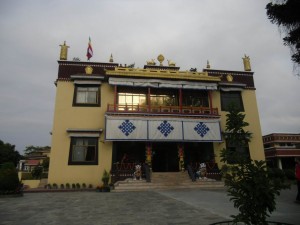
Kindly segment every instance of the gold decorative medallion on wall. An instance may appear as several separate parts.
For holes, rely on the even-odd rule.
[[[228,74],[226,77],[228,82],[232,82],[233,80],[233,78],[231,74]]]
[[[85,71],[87,75],[88,75],[92,74],[93,70],[94,69],[90,66],[86,66],[88,67],[85,67]]]

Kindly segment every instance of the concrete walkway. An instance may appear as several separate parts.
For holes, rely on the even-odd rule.
[[[210,190],[189,190],[172,190],[140,192],[107,193],[89,192],[67,192],[45,193],[25,193],[24,197],[12,198],[0,198],[0,225],[6,225],[49,225],[53,224],[72,225],[148,225],[205,225],[230,219],[230,215],[238,212],[233,207],[224,189]],[[284,190],[277,201],[277,210],[273,214],[269,220],[272,221],[277,221],[300,225],[300,204],[294,203],[296,189],[294,185],[291,190]]]

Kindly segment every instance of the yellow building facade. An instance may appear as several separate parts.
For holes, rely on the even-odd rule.
[[[96,185],[101,184],[101,178],[104,170],[111,171],[112,176],[118,170],[127,172],[127,176],[132,176],[135,164],[148,165],[153,173],[158,172],[175,172],[184,171],[187,165],[197,166],[202,162],[221,168],[220,151],[227,145],[221,133],[225,130],[226,116],[226,108],[230,102],[235,102],[246,116],[245,120],[250,124],[246,129],[254,134],[248,149],[251,159],[264,160],[263,145],[253,77],[253,72],[249,71],[250,65],[248,60],[247,71],[229,71],[212,69],[207,66],[201,73],[195,70],[187,71],[181,71],[174,62],[165,63],[164,58],[161,54],[156,60],[147,61],[146,65],[141,69],[114,63],[112,57],[108,63],[94,62],[69,61],[63,56],[58,62],[58,76],[56,82],[56,94],[52,135],[51,156],[48,183],[64,184],[69,183],[81,183]],[[118,179],[110,179],[114,182]]]

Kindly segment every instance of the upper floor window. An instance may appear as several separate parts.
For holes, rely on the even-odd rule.
[[[69,165],[97,165],[98,163],[98,138],[92,137],[72,137],[71,140],[70,150],[69,157]]]
[[[183,91],[182,105],[184,106],[201,107],[209,107],[208,95],[207,91],[185,91],[184,93]]]
[[[232,104],[234,104],[237,109],[242,112],[243,111],[244,111],[243,103],[242,99],[241,92],[225,92],[221,91],[221,110],[224,111],[228,111],[228,107]]]
[[[118,104],[123,105],[146,105],[146,94],[130,93],[118,93]]]
[[[152,91],[150,97],[150,101],[151,105],[156,106],[178,106],[178,92],[174,90],[153,89],[152,89]]]
[[[74,96],[73,105],[78,106],[100,106],[100,88],[99,86],[81,85],[76,85],[75,87],[75,91]]]

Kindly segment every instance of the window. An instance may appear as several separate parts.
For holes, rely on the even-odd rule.
[[[98,138],[75,137],[72,137],[71,140],[70,152],[69,157],[69,165],[98,165]]]
[[[209,107],[208,95],[207,91],[188,91],[183,93],[182,104],[184,106],[202,107]]]
[[[146,105],[146,94],[130,93],[118,93],[118,104],[123,105]]]
[[[151,92],[150,98],[150,102],[152,106],[178,106],[178,92],[177,90],[169,89],[152,89]]]
[[[78,86],[75,86],[75,91],[74,96],[73,105],[78,106],[100,106],[100,87],[98,86],[86,86],[79,85],[81,86],[76,85]]]
[[[234,104],[241,112],[244,111],[243,103],[242,99],[241,92],[222,92],[221,90],[221,110],[224,111],[228,111],[228,109],[229,105]]]

